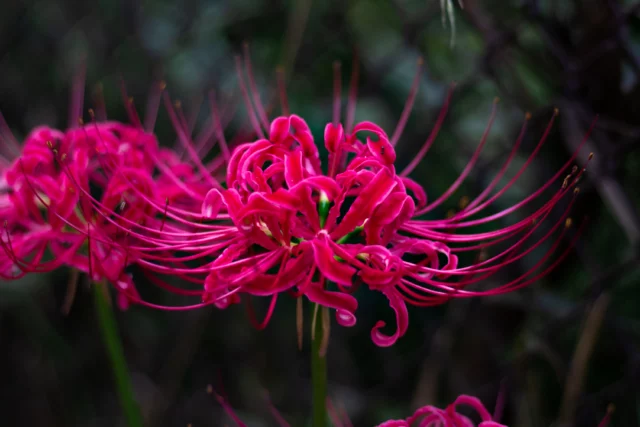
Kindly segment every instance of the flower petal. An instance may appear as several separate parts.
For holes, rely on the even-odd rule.
[[[388,336],[379,331],[387,324],[383,321],[378,321],[371,331],[371,337],[373,342],[380,347],[387,347],[393,345],[397,340],[397,339],[405,334],[408,327],[408,313],[406,305],[404,301],[396,291],[388,291],[384,293],[389,300],[391,308],[393,309],[396,315],[397,328],[395,334]]]
[[[357,227],[362,225],[364,221],[371,216],[375,208],[385,200],[392,191],[396,184],[393,174],[387,168],[379,171],[360,193],[350,208],[336,228],[331,233],[331,238],[335,240],[352,231]]]
[[[222,205],[222,195],[219,190],[214,188],[207,193],[203,202],[201,212],[203,217],[210,219],[215,219],[218,215],[219,212]]]
[[[311,244],[313,248],[315,261],[317,266],[325,278],[341,285],[350,286],[352,285],[353,277],[356,273],[355,267],[339,261],[334,258],[334,254],[326,241],[326,234],[324,238],[312,239]]]

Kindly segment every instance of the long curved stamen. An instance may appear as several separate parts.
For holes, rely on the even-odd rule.
[[[238,77],[238,81],[245,104],[250,121],[252,125],[254,131],[259,138],[264,139],[265,135],[262,128],[251,102],[247,88],[244,81],[242,69],[242,60],[238,55],[235,60],[236,64],[236,73]]]
[[[400,138],[405,127],[413,107],[419,88],[419,83],[420,83],[422,67],[424,62],[423,58],[419,58],[417,62],[416,72],[413,81],[412,85],[400,118],[390,140],[392,146],[395,146]]]
[[[470,160],[465,167],[463,171],[445,193],[444,193],[437,199],[422,210],[421,213],[427,213],[436,208],[451,196],[455,192],[468,176],[477,161],[486,142],[497,113],[497,107],[498,101],[497,98],[494,102],[489,120],[481,139],[477,147]]]
[[[434,142],[445,119],[453,94],[455,84],[452,84],[450,88],[444,104],[441,109],[435,124],[429,136],[421,148],[411,162],[398,175],[404,177],[409,175],[418,165],[423,159]]]
[[[255,82],[251,60],[249,52],[249,46],[246,42],[243,47],[244,55],[244,61],[248,80],[249,86],[253,100],[254,105],[260,121],[264,129],[268,131],[270,124],[264,107],[261,100],[259,91]]]

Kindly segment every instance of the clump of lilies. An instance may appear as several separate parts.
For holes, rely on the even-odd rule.
[[[498,421],[502,409],[497,407],[493,415],[477,397],[466,395],[460,395],[451,403],[443,409],[432,405],[426,405],[419,408],[411,415],[403,419],[390,419],[376,426],[378,427],[507,427]],[[330,420],[334,427],[353,427],[352,423],[348,416],[341,407],[335,405],[331,400],[327,399],[326,404]],[[207,392],[213,395],[231,420],[239,427],[246,427],[246,425],[236,413],[228,401],[224,397],[213,390],[212,386],[208,386]],[[287,427],[291,426],[273,405],[267,395],[267,405],[272,417],[280,427]],[[598,427],[608,427],[616,407],[611,403],[607,408],[605,415],[599,422]]]
[[[426,405],[416,410],[414,414],[404,419],[387,420],[376,427],[411,427],[415,426],[426,427],[474,427],[477,425],[468,417],[460,412],[461,407],[472,411],[474,418],[479,418],[480,422],[476,427],[507,427],[494,420],[494,416],[489,412],[478,398],[466,395],[460,395],[455,401],[443,409],[430,405]],[[327,408],[333,427],[352,427],[353,425],[347,415],[337,408],[330,399],[327,399]],[[246,425],[235,412],[229,403],[224,397],[217,394],[210,385],[206,392],[213,394],[224,410],[229,418],[233,420],[238,427],[246,427]],[[280,427],[289,427],[289,424],[269,400],[267,403],[272,416]],[[602,424],[598,427],[606,427],[606,424]]]
[[[465,200],[459,211],[443,219],[423,219],[453,196],[471,173],[487,141],[497,108],[496,101],[483,135],[463,172],[442,195],[429,199],[424,188],[411,177],[432,146],[445,119],[454,90],[449,93],[432,130],[408,165],[398,168],[395,153],[413,106],[420,80],[420,65],[399,121],[391,134],[371,121],[355,122],[358,70],[354,68],[343,122],[340,79],[337,73],[332,117],[318,143],[304,118],[290,112],[283,79],[279,77],[280,116],[270,117],[259,96],[248,54],[237,60],[239,84],[249,120],[248,128],[230,138],[224,126],[232,119],[233,108],[219,108],[216,94],[209,94],[211,120],[197,136],[179,104],[172,101],[163,83],[153,86],[143,123],[123,88],[130,124],[108,121],[100,103],[89,112],[90,122],[76,121],[82,114],[82,90],[73,96],[72,123],[66,131],[43,127],[33,129],[22,143],[15,140],[4,120],[0,120],[0,218],[1,229],[0,276],[9,280],[66,266],[89,276],[91,281],[112,283],[120,308],[139,305],[166,310],[188,310],[210,305],[224,308],[258,296],[270,299],[265,319],[259,321],[248,303],[250,317],[258,328],[265,328],[280,297],[286,294],[298,299],[298,325],[301,338],[302,296],[316,305],[313,320],[324,339],[319,352],[326,352],[331,310],[339,326],[355,326],[358,301],[353,293],[360,287],[385,295],[395,315],[395,329],[389,334],[382,319],[371,327],[371,340],[379,347],[391,346],[406,333],[409,324],[408,305],[427,308],[453,299],[503,294],[534,283],[564,260],[571,248],[558,250],[571,221],[569,214],[579,180],[586,169],[573,166],[577,152],[542,186],[511,207],[496,211],[491,208],[518,180],[535,159],[548,136],[557,110],[527,160],[508,178],[507,171],[525,135],[529,114],[501,169],[477,197]],[[136,265],[148,281],[171,293],[195,298],[191,305],[163,306],[141,297],[129,267]],[[553,241],[531,269],[499,286],[485,287],[504,269],[532,253],[548,240]],[[160,145],[153,131],[158,109],[163,102],[179,140],[175,148]],[[528,205],[536,205],[527,216],[504,227],[500,221]],[[458,260],[474,253],[475,261],[464,265]],[[435,420],[446,415],[433,411],[426,419]],[[476,226],[493,227],[491,231],[471,232]],[[564,212],[554,216],[550,214],[559,203]],[[321,157],[320,146],[329,154]]]

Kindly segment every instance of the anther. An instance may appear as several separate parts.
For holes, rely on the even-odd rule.
[[[530,120],[532,118],[532,114],[530,112],[526,112],[525,115],[525,120]]]
[[[571,219],[570,217],[565,220],[565,226],[566,228],[570,228],[572,226],[573,222],[572,217]]]
[[[559,110],[556,106],[556,108],[554,108],[554,116],[558,116],[559,114]]]

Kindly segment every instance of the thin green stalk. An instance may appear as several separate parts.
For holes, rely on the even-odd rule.
[[[143,423],[140,411],[137,403],[135,399],[132,385],[117,328],[116,322],[111,308],[107,302],[101,288],[102,284],[93,284],[94,299],[98,320],[103,337],[105,346],[109,356],[114,377],[116,381],[117,391],[128,427],[143,427]]]
[[[327,427],[326,397],[327,393],[327,380],[326,355],[321,355],[321,351],[323,339],[323,324],[320,313],[320,307],[316,304],[314,310],[312,325],[311,360],[312,380],[312,427]]]

